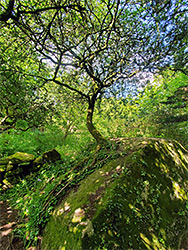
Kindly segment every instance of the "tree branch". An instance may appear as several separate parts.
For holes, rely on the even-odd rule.
[[[38,14],[38,13],[50,10],[59,10],[63,9],[66,13],[68,9],[72,9],[81,13],[82,11],[87,10],[79,4],[62,5],[56,6],[51,6],[39,9],[33,10],[19,10],[20,6],[18,6],[17,10],[16,8],[17,14],[16,16],[12,15],[12,13],[14,9],[14,4],[15,0],[9,0],[9,2],[7,8],[4,13],[3,12],[0,16],[0,21],[4,21],[5,22],[9,20],[10,19],[14,19],[12,20],[18,21],[21,14]]]
[[[9,0],[8,6],[7,7],[5,11],[5,12],[0,15],[0,21],[4,21],[5,23],[8,19],[12,18],[13,19],[16,17],[13,18],[12,12],[13,10],[15,0]]]
[[[56,79],[50,79],[47,81],[52,81],[59,85],[60,85],[72,91],[77,93],[81,96],[87,99],[88,102],[90,100],[89,95],[87,95],[80,91],[64,83],[63,83]]]
[[[38,9],[31,11],[25,11],[23,10],[18,12],[21,14],[36,14],[44,11],[53,10],[57,10],[64,9],[65,12],[67,12],[67,9],[73,9],[80,12],[80,11],[84,11],[85,9],[85,8],[78,4],[75,5],[71,4],[69,5],[64,5],[56,6],[52,6],[44,8]]]

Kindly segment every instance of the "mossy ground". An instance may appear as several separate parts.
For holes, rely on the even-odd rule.
[[[174,141],[169,141],[158,139],[145,139],[123,140],[120,149],[128,154],[118,158],[109,162],[80,182],[80,185],[69,193],[55,210],[51,218],[44,231],[42,243],[42,249],[58,250],[99,249],[154,249],[175,250],[180,247],[182,237],[188,229],[188,200],[187,196],[188,188],[188,153],[181,145]]]

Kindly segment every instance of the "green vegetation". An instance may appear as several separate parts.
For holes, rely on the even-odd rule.
[[[130,96],[126,98],[118,98],[112,97],[107,99],[103,99],[100,108],[96,114],[96,119],[97,127],[99,127],[101,132],[107,137],[157,137],[175,139],[182,143],[188,149],[188,97],[188,77],[181,73],[175,74],[171,71],[165,71],[161,77],[161,75],[155,78],[153,83],[146,86],[134,99]]]
[[[101,168],[86,178],[80,183],[79,187],[72,190],[63,200],[61,204],[57,206],[44,232],[44,238],[42,242],[42,249],[132,249],[180,249],[181,236],[188,230],[187,218],[188,212],[187,182],[188,170],[188,153],[181,145],[174,141],[168,141],[161,139],[141,139],[121,140],[121,147],[122,153],[129,153],[128,144],[132,145],[131,151],[136,151],[128,156],[121,156],[107,163]]]
[[[6,191],[2,198],[7,199],[12,206],[18,209],[20,209],[21,223],[16,230],[15,235],[21,235],[25,240],[25,244],[29,245],[34,242],[36,243],[39,230],[43,228],[54,206],[58,201],[59,195],[65,195],[67,191],[74,187],[83,179],[90,174],[96,169],[99,168],[108,161],[118,156],[113,150],[104,150],[99,154],[95,152],[94,147],[94,151],[86,149],[86,151],[79,152],[82,156],[77,157],[77,161],[73,161],[71,156],[64,157],[62,161],[58,161],[53,164],[46,163],[40,170],[39,172],[31,174],[27,177],[22,179],[18,184],[16,184],[11,188]]]
[[[140,243],[136,246],[142,249],[144,245],[144,241],[148,243],[151,249],[155,246],[155,240],[162,250],[171,243],[165,238],[166,232],[164,228],[167,224],[163,225],[161,220],[172,220],[170,216],[165,209],[170,201],[168,197],[164,199],[160,209],[152,204],[142,204],[143,199],[140,194],[144,196],[145,184],[148,180],[142,181],[143,176],[141,174],[142,169],[138,160],[139,152],[127,158],[123,158],[122,164],[119,157],[114,164],[110,159],[125,155],[129,151],[139,150],[139,141],[132,142],[131,137],[155,137],[176,139],[187,147],[188,122],[171,118],[175,113],[177,118],[181,116],[186,118],[187,112],[187,84],[188,78],[182,74],[172,74],[169,79],[163,78],[147,88],[134,99],[115,99],[115,97],[103,99],[100,105],[100,109],[96,109],[95,124],[106,138],[127,137],[127,143],[125,151],[116,151],[115,145],[105,151],[101,150],[96,153],[96,143],[88,133],[83,120],[75,124],[74,130],[65,137],[65,131],[68,124],[61,124],[57,118],[56,122],[56,126],[46,126],[40,131],[39,129],[23,131],[12,129],[7,132],[0,133],[1,147],[0,152],[2,157],[8,156],[17,152],[25,152],[39,156],[45,151],[55,148],[61,153],[62,160],[55,163],[47,163],[37,172],[33,173],[26,177],[21,178],[19,183],[6,191],[1,198],[8,201],[11,206],[20,210],[20,222],[13,235],[23,238],[26,247],[37,244],[39,235],[53,213],[54,207],[66,194],[75,189],[80,181],[87,177],[87,190],[93,189],[92,193],[99,189],[103,193],[103,186],[101,187],[105,182],[105,177],[98,178],[100,171],[93,172],[104,165],[105,172],[110,172],[112,167],[121,165],[125,167],[126,162],[135,157],[134,163],[138,173],[130,173],[129,176],[134,176],[130,188],[125,177],[114,182],[105,197],[112,196],[111,203],[105,205],[103,213],[108,214],[113,218],[112,214],[115,210],[118,216],[124,216],[117,213],[118,205],[115,201],[116,197],[115,193],[121,196],[121,190],[116,190],[119,185],[123,187],[128,184],[128,189],[133,189],[134,196],[130,194],[130,198],[134,198],[142,203],[138,208],[141,214],[148,210],[147,216],[153,217],[153,221],[159,228],[155,234],[151,233],[148,237],[146,232],[138,233],[143,224],[146,219],[145,217],[137,221],[137,216],[135,222],[138,226],[134,234],[137,234],[137,239]],[[75,241],[83,233],[87,239],[85,243],[80,243],[80,248],[88,241],[92,246],[97,244],[87,238],[95,224],[95,230],[101,230],[97,225],[105,222],[91,222],[86,219],[85,226],[78,226],[73,223],[72,230],[76,230],[77,234],[66,235],[65,239],[70,237],[72,244],[79,244],[72,239],[76,236]],[[113,244],[122,246],[122,232],[119,227],[119,239],[107,244],[108,239],[114,235],[112,226],[108,227],[104,225],[104,239],[95,239],[99,247],[111,248]],[[184,197],[184,202],[177,203],[180,215],[182,214],[178,219],[181,227],[185,230],[186,226],[185,221],[187,198]],[[84,188],[82,188],[79,195],[83,195],[83,199],[74,198],[75,202],[71,211],[84,207],[88,203],[87,199],[87,195],[81,194]],[[156,201],[158,205],[160,195],[156,188],[155,182],[150,185],[150,190],[152,194],[157,196]],[[134,218],[132,214],[133,208],[127,207],[124,203],[120,204],[129,215],[127,220],[132,220]],[[169,102],[177,92],[180,94],[175,96],[180,99],[179,103]],[[132,234],[130,234],[130,240],[127,246],[131,248],[131,244],[137,244],[132,238]],[[146,168],[142,174],[148,176],[152,174]],[[171,167],[171,174],[176,173],[177,175],[180,170],[173,170]],[[164,214],[154,214],[161,209],[164,210]],[[46,244],[54,244],[54,242],[48,243],[47,236],[45,237]],[[155,170],[155,176],[154,180],[159,177]],[[100,214],[95,218],[104,219]],[[58,244],[63,247],[61,240],[55,244]],[[74,109],[75,117],[79,110]],[[174,250],[178,242],[174,241]],[[126,230],[131,230],[129,223]],[[164,188],[168,183],[162,183]],[[187,190],[185,188],[181,188],[182,192]],[[5,181],[3,188],[8,185]],[[147,161],[151,161],[151,153],[150,156]],[[168,170],[172,165],[167,165]],[[130,172],[125,168],[125,173]],[[179,230],[179,236],[183,232]],[[67,248],[69,249],[68,241],[67,239]],[[179,157],[174,156],[177,161]],[[137,178],[134,174],[141,176]],[[64,206],[65,199],[61,205]],[[100,181],[95,183],[95,179]],[[152,223],[151,228],[155,227]],[[106,161],[110,163],[105,165]],[[158,219],[156,223],[154,219]],[[70,245],[70,249],[74,246]],[[55,225],[57,233],[57,226]]]
[[[54,2],[48,1],[31,1],[23,0],[18,3],[14,0],[8,0],[1,3],[0,15],[1,27],[4,37],[0,39],[3,46],[1,57],[2,65],[2,74],[5,78],[5,82],[13,80],[10,76],[14,71],[13,78],[17,74],[24,77],[24,84],[26,90],[27,77],[31,78],[34,85],[39,92],[50,88],[55,84],[61,87],[64,93],[68,93],[72,102],[76,99],[86,105],[87,115],[86,123],[88,130],[100,146],[108,144],[108,142],[94,125],[93,117],[96,104],[111,87],[117,91],[125,84],[126,80],[140,73],[156,72],[170,67],[174,71],[180,71],[187,75],[187,40],[183,34],[187,34],[187,28],[185,24],[187,20],[187,4],[182,0],[171,3],[167,1],[160,3],[156,1],[128,1],[118,0],[117,2],[112,0],[106,1],[87,0]],[[8,108],[5,104],[3,115],[2,124],[12,115],[7,112]],[[9,44],[9,37],[13,42]]]
[[[40,236],[44,233],[43,249],[53,249],[54,245],[61,250],[78,249],[143,249],[176,249],[180,246],[183,235],[187,230],[187,166],[188,130],[188,84],[187,49],[188,45],[187,32],[187,3],[183,0],[165,1],[121,0],[4,0],[0,5],[0,84],[0,147],[1,199],[20,211],[17,225],[13,236],[23,238],[26,249],[39,244]],[[54,162],[43,159],[43,153],[54,149],[61,155],[61,159]],[[29,161],[18,157],[31,156]],[[59,229],[56,222],[62,225]],[[50,218],[49,223],[44,231],[46,225]],[[26,167],[27,171],[22,171]]]

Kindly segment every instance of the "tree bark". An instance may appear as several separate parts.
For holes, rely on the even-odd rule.
[[[108,144],[108,142],[100,133],[95,127],[93,123],[93,116],[95,104],[96,99],[96,95],[93,95],[91,99],[90,99],[87,115],[87,127],[92,136],[94,137],[97,142],[97,143],[100,147],[105,146],[109,145]]]

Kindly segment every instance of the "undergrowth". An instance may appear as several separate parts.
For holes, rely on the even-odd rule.
[[[68,156],[62,160],[54,163],[47,163],[41,168],[39,172],[33,173],[23,179],[17,184],[6,190],[1,196],[1,200],[5,200],[8,201],[9,205],[16,209],[19,209],[19,224],[14,231],[14,236],[23,238],[24,242],[26,248],[37,245],[38,238],[41,231],[45,226],[55,206],[59,200],[63,198],[67,191],[78,185],[81,180],[82,180],[97,169],[103,166],[108,161],[118,157],[118,154],[112,149],[104,149],[96,150],[96,145],[92,144],[88,151],[88,147],[80,152],[74,160]]]

